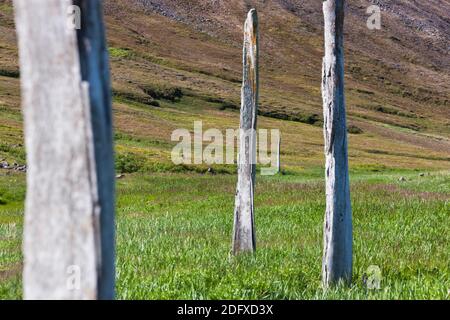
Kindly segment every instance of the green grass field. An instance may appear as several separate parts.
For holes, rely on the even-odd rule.
[[[322,227],[325,205],[323,170],[323,139],[321,126],[264,117],[258,118],[259,128],[280,128],[282,136],[281,156],[284,174],[271,177],[257,177],[256,202],[257,254],[235,258],[230,255],[236,173],[236,166],[214,165],[215,175],[207,173],[208,165],[176,166],[170,161],[170,151],[176,143],[170,140],[171,131],[178,128],[192,129],[194,121],[202,120],[205,128],[237,128],[239,115],[235,110],[224,109],[222,102],[190,92],[175,100],[159,99],[159,107],[146,105],[132,97],[116,95],[114,103],[116,170],[126,176],[117,181],[117,298],[124,299],[421,299],[449,299],[450,279],[450,169],[448,154],[445,149],[446,139],[428,134],[373,122],[374,131],[349,135],[349,154],[354,220],[354,278],[350,288],[338,288],[324,292],[321,285]],[[0,168],[0,299],[20,299],[22,261],[21,244],[26,183],[24,174]],[[18,79],[0,76],[0,159],[21,164],[26,162],[23,140],[23,126],[19,103]],[[382,273],[381,290],[368,290],[363,280],[369,267],[378,266]]]
[[[321,287],[322,224],[324,211],[323,181],[319,173],[265,177],[258,177],[256,199],[257,251],[255,255],[246,255],[235,258],[230,255],[235,175],[224,175],[173,173],[138,173],[127,175],[117,183],[117,298],[122,299],[449,299],[450,281],[450,235],[449,214],[450,174],[446,172],[435,172],[421,176],[415,171],[403,173],[355,173],[351,174],[354,223],[354,277],[350,288],[340,287],[325,292]],[[0,299],[21,299],[21,242],[25,180],[23,174],[1,172],[0,185]],[[364,275],[371,264],[377,266],[382,270],[381,290],[368,290],[363,281]],[[406,178],[405,182],[398,181],[400,175]]]

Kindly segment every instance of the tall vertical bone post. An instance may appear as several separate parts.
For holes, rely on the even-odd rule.
[[[344,90],[344,53],[343,48],[344,0],[327,0],[323,2],[325,42],[325,56],[323,60],[323,74],[322,87],[324,122],[326,193],[326,209],[324,225],[324,247],[322,273],[324,288],[339,282],[350,283],[352,275],[352,214],[350,196],[347,145],[346,112]]]
[[[98,0],[82,0],[73,2],[69,0],[14,0],[20,59],[22,98],[28,166],[24,234],[24,263],[23,282],[25,299],[113,299],[114,294],[114,171],[108,55],[106,50],[102,12],[102,2]],[[81,14],[81,30],[75,30],[69,23],[69,13],[75,4],[80,10],[74,11]]]
[[[232,251],[235,255],[241,252],[253,252],[256,248],[254,209],[254,192],[256,172],[256,134],[258,99],[258,60],[259,56],[258,47],[258,24],[257,11],[253,8],[248,14],[244,29],[243,68],[243,81],[241,95],[240,132],[238,164],[238,178],[235,202],[234,223]]]

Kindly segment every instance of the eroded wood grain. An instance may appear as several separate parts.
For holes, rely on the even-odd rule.
[[[258,99],[258,60],[259,56],[258,49],[258,21],[256,9],[252,9],[248,14],[244,29],[243,66],[243,82],[241,94],[240,134],[239,145],[238,172],[238,181],[235,201],[234,224],[232,249],[234,254],[241,252],[255,251],[256,247],[256,243],[254,219],[254,193],[256,170],[256,134]]]
[[[99,43],[104,41],[104,37],[93,39],[93,35],[88,36],[88,24],[84,25],[85,31],[81,37],[85,43],[79,47],[76,31],[68,27],[67,8],[73,4],[68,0],[14,0],[20,59],[22,100],[24,118],[28,168],[23,250],[24,254],[23,286],[25,299],[87,299],[110,298],[114,297],[114,199],[113,194],[114,178],[112,152],[111,133],[109,90],[109,75],[104,50]],[[98,29],[103,29],[102,19],[98,15],[102,2],[95,0],[79,2],[84,9],[94,7],[97,12],[87,10],[83,12],[84,17],[92,16]],[[84,47],[88,48],[85,56],[79,59]]]
[[[324,286],[327,287],[340,281],[347,282],[351,281],[352,273],[352,214],[350,198],[347,145],[346,112],[344,90],[344,64],[343,41],[344,7],[344,0],[325,0],[323,4],[323,8],[325,27],[325,56],[323,60],[323,74],[322,87],[324,122],[325,155],[326,163],[326,209],[324,227],[324,251],[322,273]]]

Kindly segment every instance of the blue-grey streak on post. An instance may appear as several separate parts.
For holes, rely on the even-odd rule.
[[[326,179],[326,209],[324,225],[324,247],[322,273],[324,287],[340,282],[350,283],[352,275],[352,217],[349,182],[346,119],[346,113],[344,89],[344,63],[343,40],[344,10],[344,0],[327,0],[323,2],[325,55],[323,62],[323,74],[322,87],[324,122],[324,132],[326,165],[325,169]]]
[[[67,27],[67,8],[75,3],[69,0],[14,0],[21,70],[22,104],[24,116],[28,167],[24,233],[24,263],[23,282],[25,299],[114,299],[114,170],[109,69],[102,15],[102,3],[98,0],[75,1],[82,11],[82,27],[78,34],[75,29]]]
[[[238,166],[238,178],[235,202],[233,237],[232,250],[234,254],[241,252],[253,252],[256,248],[256,244],[254,214],[254,192],[256,172],[256,136],[257,116],[259,83],[258,66],[259,51],[258,44],[258,24],[257,11],[253,9],[249,11],[245,24],[244,29],[243,64],[243,81],[241,93],[240,130]]]
[[[101,248],[100,267],[98,278],[98,299],[113,299],[115,288],[115,219],[114,215],[115,175],[113,145],[113,126],[111,102],[111,92],[109,56],[106,40],[105,27],[103,21],[102,0],[77,0],[73,3],[81,8],[81,15],[82,27],[77,32],[78,45],[80,60],[82,80],[89,84],[90,107],[94,141],[96,169],[98,182],[98,199],[101,210],[100,215],[100,224],[99,228]]]

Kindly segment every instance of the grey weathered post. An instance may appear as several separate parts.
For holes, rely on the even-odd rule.
[[[281,171],[280,152],[281,154],[281,135],[279,135],[278,138],[277,145],[278,143],[277,148],[277,173],[280,173]]]
[[[73,4],[71,0],[14,0],[20,59],[22,96],[28,168],[24,234],[24,282],[24,299],[114,299],[114,171],[112,137],[112,125],[108,58],[106,50],[101,0],[83,0],[74,2],[82,9],[82,29],[77,33],[68,23],[68,9]]]
[[[235,202],[233,239],[232,247],[234,255],[240,252],[253,251],[256,249],[256,245],[254,221],[254,193],[256,169],[256,135],[258,96],[258,22],[256,9],[249,10],[244,29],[243,66],[243,80],[241,96],[240,133],[238,163],[238,178]]]
[[[350,198],[348,165],[347,146],[346,114],[344,90],[344,63],[343,40],[344,8],[344,0],[325,0],[323,4],[325,27],[325,56],[323,60],[323,76],[322,87],[324,122],[325,155],[326,161],[326,209],[324,227],[324,250],[322,274],[325,287],[341,281],[349,283],[352,276],[352,218]]]

